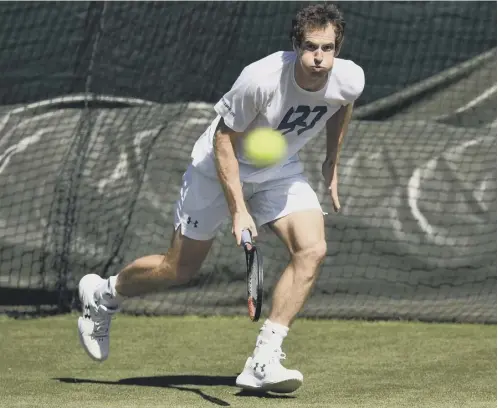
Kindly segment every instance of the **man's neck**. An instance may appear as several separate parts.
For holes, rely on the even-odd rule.
[[[311,78],[305,75],[300,64],[297,59],[295,62],[295,67],[294,72],[295,80],[298,86],[307,91],[311,92],[315,92],[323,88],[328,80],[328,76],[323,78]]]

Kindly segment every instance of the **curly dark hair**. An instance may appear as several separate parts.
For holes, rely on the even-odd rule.
[[[299,10],[292,22],[292,28],[290,34],[291,41],[300,47],[304,38],[306,30],[324,28],[330,23],[334,26],[336,37],[336,53],[337,55],[341,47],[344,36],[345,25],[346,25],[343,15],[336,5],[332,4],[317,4],[307,6]]]

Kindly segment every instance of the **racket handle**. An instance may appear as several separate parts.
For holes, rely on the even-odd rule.
[[[247,244],[252,244],[252,238],[251,233],[248,229],[244,230],[243,229],[241,237],[242,245],[244,246]]]

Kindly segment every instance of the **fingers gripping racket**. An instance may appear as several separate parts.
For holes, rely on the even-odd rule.
[[[244,230],[242,233],[242,244],[246,255],[247,275],[248,310],[250,319],[255,322],[259,319],[262,307],[263,289],[263,261],[262,256],[255,244],[253,243],[251,234],[249,230]]]

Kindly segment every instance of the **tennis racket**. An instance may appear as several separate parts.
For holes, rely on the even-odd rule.
[[[246,257],[247,273],[247,284],[248,310],[250,319],[254,322],[258,321],[261,313],[263,293],[263,261],[262,256],[257,247],[253,242],[251,234],[249,230],[244,230],[242,233],[242,245],[244,249]]]

